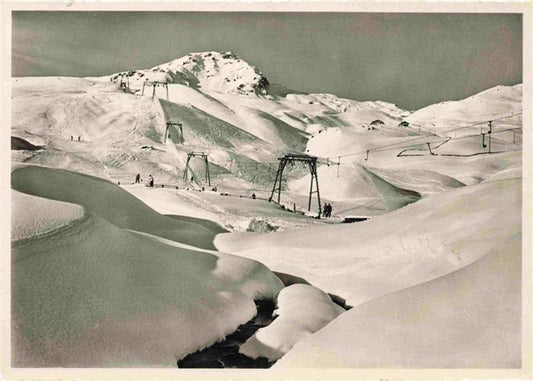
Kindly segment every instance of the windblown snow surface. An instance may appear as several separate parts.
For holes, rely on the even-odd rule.
[[[218,235],[215,241],[217,248],[263,262],[272,270],[297,275],[322,290],[343,296],[354,308],[323,330],[316,338],[298,344],[287,356],[295,361],[281,361],[288,366],[395,367],[514,367],[520,366],[521,204],[521,182],[519,178],[488,182],[436,195],[367,222],[342,226],[322,226],[266,235],[239,233]],[[402,293],[393,292],[413,287]]]
[[[508,368],[521,366],[521,293],[522,85],[496,87],[460,101],[446,102],[409,113],[388,102],[347,100],[331,94],[305,94],[270,85],[264,74],[231,52],[199,52],[147,69],[136,69],[99,78],[12,78],[12,331],[13,365],[23,367],[76,367],[173,366],[186,355],[217,342],[255,315],[254,299],[276,300],[278,318],[251,337],[239,350],[244,354],[279,359],[275,367],[451,367]],[[269,201],[279,157],[288,153],[316,155],[321,199],[333,203],[333,219],[312,219],[317,214],[315,197],[308,213],[309,169],[297,163],[286,167],[282,180],[281,205]],[[183,176],[188,152],[208,153],[211,186],[207,179],[203,160],[191,158],[189,178]],[[349,216],[372,217],[358,224],[338,224]],[[331,296],[353,307],[347,312],[332,302]],[[155,176],[156,189],[144,187],[148,174]],[[144,182],[132,184],[137,173]],[[168,82],[168,89],[153,82]]]
[[[177,360],[219,340],[253,317],[256,311],[253,299],[275,298],[282,286],[278,278],[260,263],[214,251],[203,250],[180,242],[204,246],[208,239],[200,224],[168,218],[158,214],[116,186],[106,181],[60,170],[36,167],[22,167],[13,171],[13,188],[33,196],[16,193],[13,220],[12,335],[13,343],[13,367],[65,367],[176,366]],[[166,227],[153,235],[153,226]],[[61,229],[67,221],[70,225],[68,229]],[[172,241],[160,237],[165,236],[173,237]],[[45,207],[53,203],[53,209]]]

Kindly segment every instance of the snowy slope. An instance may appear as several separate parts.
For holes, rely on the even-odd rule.
[[[512,86],[497,86],[462,100],[450,102],[444,102],[426,107],[411,114],[394,112],[389,104],[389,116],[374,114],[381,123],[371,124],[369,117],[363,118],[365,110],[359,110],[355,113],[356,119],[351,119],[349,125],[354,128],[331,128],[314,135],[309,141],[307,148],[309,154],[335,159],[337,156],[350,155],[342,158],[342,162],[362,162],[366,156],[366,151],[370,150],[370,159],[385,157],[387,161],[393,161],[398,154],[411,155],[429,155],[427,143],[431,143],[434,153],[438,155],[460,155],[465,156],[487,152],[489,147],[483,147],[481,134],[489,131],[488,121],[492,119],[492,152],[505,152],[521,150],[522,136],[521,128],[522,124],[521,110],[522,106],[522,84]],[[382,102],[373,102],[370,104],[383,114],[388,110]],[[399,121],[409,122],[408,126],[399,126]],[[344,114],[349,115],[353,106]],[[485,143],[489,144],[487,134]]]
[[[327,199],[336,201],[349,199],[364,200],[367,202],[377,201],[372,204],[376,207],[381,203],[381,208],[388,211],[394,210],[416,201],[420,198],[419,194],[413,191],[399,188],[384,180],[363,166],[357,165],[342,168],[342,176],[337,176],[337,167],[324,165],[318,168],[318,173],[321,183],[320,188],[321,196]],[[310,175],[289,183],[290,190],[299,193],[303,193],[308,192],[310,181]]]
[[[316,334],[300,342],[276,364],[274,368],[312,367],[395,368],[521,368],[521,272],[521,235],[515,232],[499,245],[495,246],[484,256],[470,265],[430,282],[422,284],[375,299],[348,311]]]
[[[221,250],[261,261],[273,270],[301,277],[323,290],[346,298],[348,304],[357,305],[385,294],[436,278],[466,265],[498,248],[505,249],[507,240],[521,231],[521,178],[511,178],[506,180],[487,182],[430,196],[398,210],[362,223],[331,226],[319,226],[265,235],[250,233],[219,234],[215,240],[215,246]]]
[[[190,222],[177,220],[173,226],[164,216],[159,216],[169,229],[175,228],[174,241],[128,229],[149,227],[157,214],[139,202],[135,202],[118,187],[111,184],[104,186],[100,180],[73,173],[34,167],[15,170],[14,175],[17,188],[61,201],[51,201],[35,196],[15,194],[14,200],[24,201],[24,210],[13,213],[14,232],[32,233],[13,235],[12,317],[13,366],[20,367],[138,367],[154,366],[175,367],[178,360],[188,354],[220,340],[256,314],[253,299],[274,298],[282,286],[278,278],[262,265],[256,262],[217,252],[202,250],[176,241],[201,242],[201,226],[195,224],[193,238],[187,237],[187,226]],[[41,193],[27,185],[37,178],[41,182],[48,177],[53,177]],[[78,218],[81,208],[64,201],[83,203],[83,218]],[[147,227],[130,221],[147,220]],[[35,231],[35,220],[44,222]],[[107,204],[100,204],[107,199],[111,201]],[[68,228],[64,227],[65,220],[69,222]]]
[[[12,191],[12,213],[11,240],[14,242],[21,240],[44,235],[58,230],[65,229],[78,222],[85,217],[84,209],[78,205],[41,198],[32,197],[24,193]],[[33,208],[26,208],[27,203],[32,204]]]
[[[522,110],[522,83],[514,86],[497,86],[481,92],[462,100],[443,102],[423,108],[406,117],[405,120],[414,125],[420,125],[425,129],[434,132],[439,133],[444,130],[469,124],[477,123],[509,115],[520,114]],[[516,117],[499,123],[499,125],[513,126],[517,125],[521,125],[521,117]]]
[[[39,150],[12,150],[12,160],[78,171],[125,184],[131,183],[138,172],[145,180],[151,173],[159,184],[197,187],[206,187],[204,163],[195,158],[190,164],[195,175],[192,184],[182,180],[187,154],[192,151],[207,153],[209,157],[211,182],[222,191],[226,188],[269,192],[276,174],[277,158],[287,153],[305,153],[318,156],[321,164],[341,161],[341,177],[334,176],[335,167],[320,168],[320,185],[326,200],[359,200],[340,207],[348,213],[357,210],[370,214],[378,214],[406,204],[402,199],[392,203],[379,192],[369,197],[366,189],[354,185],[366,182],[364,173],[353,169],[352,164],[364,164],[374,175],[400,189],[426,194],[436,193],[464,184],[478,183],[495,175],[494,169],[520,171],[520,160],[508,160],[510,151],[515,151],[519,159],[522,142],[520,130],[501,132],[504,128],[521,127],[521,117],[495,122],[491,150],[502,156],[487,155],[466,157],[486,153],[477,127],[475,136],[461,140],[454,139],[472,131],[468,129],[439,136],[445,126],[475,122],[504,112],[515,112],[521,103],[521,86],[493,88],[462,101],[431,106],[411,114],[388,102],[343,99],[331,94],[288,94],[284,97],[267,94],[266,80],[260,71],[231,53],[201,52],[188,55],[150,69],[134,70],[100,78],[13,78],[12,136],[44,148]],[[294,195],[286,199],[288,206],[296,202],[299,209],[304,209],[307,179],[303,171],[285,172],[284,182],[301,184],[292,188]],[[153,100],[150,87],[141,95],[142,85],[146,79],[169,81],[168,97],[163,87],[157,87]],[[166,122],[182,123],[182,131],[173,126],[166,130]],[[501,158],[512,167],[493,166]],[[404,119],[413,123],[408,127],[397,126]],[[428,151],[427,142],[432,144],[433,155]],[[129,87],[120,89],[120,80]],[[373,149],[392,145],[383,151]],[[403,175],[394,175],[399,168]],[[365,161],[368,148],[371,152]]]
[[[150,208],[135,197],[108,181],[68,171],[34,166],[23,166],[12,171],[12,188],[19,191],[41,197],[78,204],[92,211],[120,228],[135,230],[144,232],[187,244],[212,250],[212,241],[214,236],[224,230],[220,228],[216,229],[196,222],[182,221],[161,215]]]

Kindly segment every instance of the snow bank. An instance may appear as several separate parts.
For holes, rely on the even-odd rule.
[[[222,229],[214,229],[210,223],[204,224],[197,221],[185,221],[161,215],[124,190],[108,181],[94,177],[64,170],[33,166],[24,166],[13,170],[12,175],[12,187],[18,191],[46,198],[78,204],[121,228],[141,231],[198,247],[209,249],[213,248],[212,241],[215,235],[225,230]]]
[[[278,316],[269,326],[260,329],[240,347],[239,352],[251,358],[265,357],[272,361],[280,358],[286,353],[298,342],[316,332],[343,313],[344,309],[332,302],[331,298],[321,290],[305,284],[295,284],[281,290],[278,296],[277,307],[274,313]]]
[[[373,300],[348,311],[319,332],[300,342],[274,366],[279,368],[306,367],[407,368],[520,368],[521,361],[521,235],[515,232],[499,245],[493,246],[489,253],[472,264],[435,280]]]
[[[13,242],[49,233],[62,228],[65,228],[80,221],[85,215],[83,208],[78,205],[32,197],[23,193],[12,191],[12,206],[11,213],[12,219],[11,232],[11,238]],[[27,207],[28,203],[32,203],[32,208]]]
[[[404,189],[410,189],[425,195],[443,192],[464,186],[465,184],[452,177],[441,174],[434,171],[413,169],[403,169],[399,168],[392,170],[383,169],[374,167],[367,167],[367,169],[391,184]]]
[[[431,280],[460,268],[497,249],[506,250],[508,238],[521,233],[521,180],[516,178],[484,183],[431,196],[398,210],[362,223],[331,226],[319,226],[265,235],[250,233],[221,234],[216,237],[215,244],[220,250],[259,260],[273,270],[301,277],[326,292],[342,296],[349,305],[357,305],[385,294]]]
[[[49,234],[19,240],[12,244],[12,354],[14,367],[111,367],[176,366],[177,360],[219,340],[253,317],[256,311],[253,299],[273,299],[282,287],[281,281],[263,265],[254,261],[226,254],[204,250],[145,233],[134,232],[114,225],[110,221],[121,223],[130,229],[142,220],[156,222],[153,211],[118,188],[104,181],[66,172],[33,167],[14,170],[13,180],[19,188],[59,199],[72,199],[76,190],[85,208],[85,218],[77,220],[66,228],[56,229]],[[35,196],[23,195],[25,213],[13,213],[13,227],[27,226],[32,216],[45,221],[72,221],[81,208],[54,201],[44,200]],[[180,238],[194,243],[197,228],[202,238],[201,226],[188,225],[169,218],[165,223],[171,228],[178,226],[191,231]],[[43,189],[29,186],[26,177],[39,179]],[[31,234],[16,234],[13,238],[26,238]],[[36,230],[22,229],[30,233]]]

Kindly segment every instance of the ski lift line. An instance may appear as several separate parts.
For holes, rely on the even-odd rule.
[[[451,140],[457,140],[469,138],[476,138],[481,134],[473,134],[454,138],[450,137],[440,140],[436,140],[431,142],[427,142],[428,137],[424,137],[426,140],[425,142],[421,141],[421,142],[415,144],[405,145],[397,147],[396,145],[401,143],[396,143],[394,147],[390,146],[389,147],[376,149],[376,148],[358,152],[348,155],[341,155],[340,158],[348,156],[363,155],[367,154],[365,160],[368,160],[369,154],[371,152],[383,152],[392,150],[401,149],[407,150],[413,147],[422,146],[429,143],[432,144],[439,144],[430,148],[434,149],[438,148]],[[503,130],[496,131],[492,130],[492,134],[505,132],[508,131],[520,130],[523,127],[516,127]],[[330,165],[344,165],[346,164],[341,164],[339,159],[339,162],[335,163],[330,161]],[[485,135],[483,132],[481,135]]]
[[[453,138],[448,137],[443,139],[436,140],[429,142],[428,143],[427,136],[425,140],[418,143],[400,146],[399,147],[393,146],[395,147],[391,147],[376,149],[371,149],[364,151],[369,153],[374,152],[381,152],[400,149],[408,148],[430,144],[437,143],[443,143],[453,139]],[[470,135],[473,136],[479,136],[477,135]]]
[[[367,159],[370,152],[381,152],[398,149],[408,149],[412,147],[421,146],[427,144],[429,139],[438,137],[438,135],[428,136],[418,137],[404,141],[376,147],[361,151],[343,155],[336,155],[338,160],[335,162],[329,157],[323,157],[317,156],[317,161],[319,164],[343,166],[347,166],[354,165],[351,163],[341,163],[341,158],[359,155],[366,155]],[[260,166],[269,167],[280,164],[277,162],[258,162],[239,160],[232,160],[232,163],[236,163],[243,167],[256,167]],[[458,137],[447,137],[440,140],[436,140],[428,143],[440,145],[431,147],[434,149],[438,148],[442,145],[451,140],[456,140],[477,137],[481,134],[475,134]],[[439,132],[439,134],[447,133],[485,124],[491,121],[487,121]],[[523,127],[519,127],[507,128],[503,130],[492,130],[492,134],[510,131],[521,130]],[[520,113],[493,119],[492,121],[501,120],[517,116],[522,114]],[[407,143],[411,143],[416,141],[421,141],[417,143],[405,145]]]
[[[458,140],[470,138],[479,138],[480,134],[470,134],[472,135],[467,135],[453,138],[449,137],[440,141],[438,140],[430,142],[425,142],[425,144],[430,144],[441,143],[437,146],[433,146],[432,148],[438,148],[451,140]],[[424,143],[419,143],[406,146],[389,148],[376,150],[367,150],[373,152],[381,152],[385,151],[405,148],[406,149],[418,146],[422,146]],[[517,127],[515,128],[511,128],[503,130],[496,131],[492,130],[491,134],[501,133],[503,132],[517,130],[522,129],[522,127]],[[481,135],[485,135],[487,133],[481,133]]]
[[[427,140],[429,136],[424,136],[406,140],[402,142],[393,143],[386,145],[374,147],[367,150],[341,155],[340,156],[341,158],[344,157],[354,156],[366,154],[367,151],[372,152],[380,152],[383,148],[394,147],[398,145],[420,140]],[[513,114],[477,123],[452,129],[438,132],[438,135],[443,134],[461,130],[485,124],[489,122],[492,122],[510,118],[517,116],[522,115],[522,112]],[[398,148],[404,148],[402,147],[395,147]],[[439,136],[435,134],[434,136]],[[419,144],[424,144],[423,142]]]

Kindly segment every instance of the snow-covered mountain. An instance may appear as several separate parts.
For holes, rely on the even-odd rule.
[[[465,182],[477,182],[495,173],[498,168],[484,167],[482,173],[464,175],[461,163],[435,162],[413,157],[398,160],[396,156],[410,139],[441,139],[437,130],[443,126],[462,124],[518,111],[521,100],[521,86],[493,88],[462,101],[434,105],[412,113],[384,101],[359,101],[341,98],[331,94],[268,94],[268,81],[262,72],[231,52],[201,52],[188,55],[150,69],[133,70],[99,78],[67,78],[59,77],[13,78],[12,136],[18,139],[14,147],[43,146],[38,150],[13,150],[13,160],[68,169],[127,183],[138,173],[154,175],[159,183],[184,185],[182,177],[188,152],[199,151],[208,153],[212,183],[242,191],[248,189],[271,189],[279,157],[287,153],[305,153],[319,157],[321,179],[328,182],[322,187],[322,197],[333,200],[368,198],[365,190],[353,186],[363,180],[365,172],[357,169],[357,165],[370,165],[376,178],[400,165],[412,175],[408,177],[387,176],[392,187],[432,194]],[[479,151],[480,139],[476,137],[468,141],[448,142],[436,152],[469,153]],[[521,139],[514,131],[494,136],[493,146],[504,152],[520,149]],[[284,182],[303,178],[300,185],[292,189],[305,194],[306,170],[289,167]],[[203,163],[193,159],[194,187],[205,186]],[[390,144],[398,149],[373,153],[365,160],[366,150]],[[146,88],[151,81],[167,82],[168,92],[161,87]],[[501,126],[521,125],[521,117],[508,121],[500,121]],[[405,205],[402,200],[383,200],[380,205]],[[340,177],[335,166],[326,166],[340,160],[344,166]],[[167,122],[180,123],[181,129],[174,125],[167,126]],[[425,140],[417,140],[425,150]],[[401,126],[406,120],[411,126]]]
[[[250,65],[232,52],[209,52],[191,53],[185,56],[149,69],[135,70],[113,74],[110,79],[117,81],[127,82],[131,89],[139,90],[143,83],[153,81],[185,85],[204,90],[235,94],[247,95],[251,93],[266,95],[269,84],[267,79],[260,70]]]
[[[257,313],[254,301],[264,299],[277,304],[279,316],[273,324],[257,331],[240,349],[240,354],[280,359],[278,367],[338,366],[343,367],[520,367],[522,188],[522,121],[520,113],[522,86],[496,87],[463,100],[433,105],[412,113],[386,102],[343,99],[332,94],[292,92],[280,84],[271,89],[261,72],[231,53],[194,53],[151,69],[133,70],[99,78],[12,78],[12,322],[13,365],[24,367],[173,366],[185,356],[223,339]],[[321,199],[333,204],[333,218],[315,219],[316,192],[309,198],[310,170],[300,163],[289,163],[283,173],[281,205],[268,202],[280,156],[289,153],[315,155]],[[192,176],[182,177],[190,152],[207,153],[213,191],[208,190],[204,161],[194,157],[190,162]],[[155,176],[156,188],[133,183],[136,174]],[[341,224],[345,217],[363,217],[370,220],[355,224]],[[493,120],[491,135],[487,137],[487,120]],[[312,202],[312,213],[303,213]],[[167,86],[149,87],[160,81]]]

